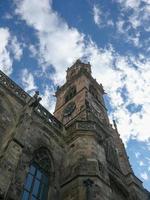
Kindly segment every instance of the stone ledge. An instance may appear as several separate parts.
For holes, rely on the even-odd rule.
[[[11,93],[21,100],[24,103],[22,104],[26,104],[31,97],[28,93],[27,93],[13,81],[6,75],[0,70],[0,84],[5,88],[9,90],[10,92]],[[61,122],[60,122],[48,111],[40,104],[39,105],[35,111],[40,117],[45,118],[47,123],[48,123],[52,126],[56,127],[58,129],[63,130],[63,126]]]
[[[28,94],[20,87],[6,75],[0,70],[0,84],[4,86],[6,88],[17,97],[23,101],[25,104],[26,102],[26,101],[29,97],[30,99],[30,95]]]

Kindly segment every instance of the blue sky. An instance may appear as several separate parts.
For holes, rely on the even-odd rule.
[[[108,109],[110,120],[116,119],[118,125],[118,129],[127,149],[131,163],[136,175],[144,182],[144,186],[150,190],[150,132],[149,128],[150,114],[150,39],[150,0],[89,0],[54,0],[44,0],[40,1],[34,0],[0,0],[0,69],[8,75],[30,94],[36,89],[40,90],[42,98],[42,103],[49,111],[53,111],[55,103],[55,99],[53,96],[57,86],[64,83],[66,70],[76,59],[80,58],[85,61],[91,63],[92,67],[93,75],[99,83],[102,83],[108,95],[105,98]]]

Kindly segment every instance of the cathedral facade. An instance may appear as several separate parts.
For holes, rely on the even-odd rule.
[[[56,94],[56,103],[54,115],[48,112],[40,103],[40,98],[38,92],[32,97],[2,72],[0,70],[0,199],[5,200],[150,200],[150,194],[143,186],[141,181],[135,175],[130,165],[126,151],[118,132],[115,121],[112,127],[109,121],[103,97],[104,93],[102,85],[97,83],[91,74],[91,65],[83,63],[78,59],[71,67],[67,69],[66,83],[57,89]]]

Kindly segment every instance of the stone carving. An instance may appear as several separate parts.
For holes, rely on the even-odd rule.
[[[113,143],[112,138],[110,138],[110,137],[106,139],[105,142],[105,148],[107,162],[108,160],[111,164],[119,169],[120,169],[118,158],[115,146]]]
[[[103,164],[99,161],[98,160],[98,165],[100,174],[103,176],[105,176],[105,168]]]
[[[44,148],[39,149],[35,154],[34,157],[33,162],[36,162],[43,170],[49,174],[51,171],[51,164],[47,150]]]
[[[14,82],[8,77],[0,70],[0,84],[7,88],[8,90],[19,98],[26,104],[27,100],[27,99],[31,99],[30,95],[28,94],[22,89]],[[36,107],[36,111],[41,117],[46,119],[49,124],[50,122],[50,125],[54,126],[60,129],[63,129],[63,125],[50,113],[41,105],[37,101],[36,104],[38,103],[39,104],[38,106],[32,105]],[[36,95],[35,93],[34,100],[37,97],[38,93]],[[42,99],[37,100],[39,101]]]
[[[41,117],[46,119],[46,122],[55,127],[61,129],[63,129],[63,124],[58,120],[49,112],[41,105],[39,104],[37,108],[35,109],[36,113],[38,113]]]
[[[1,84],[8,89],[14,94],[18,97],[25,102],[26,100],[29,96],[27,93],[14,82],[10,79],[1,71],[0,72],[0,84]]]
[[[28,103],[30,108],[31,106],[34,110],[39,104],[39,103],[42,99],[42,98],[37,96],[39,96],[39,91],[35,91],[35,93],[32,99],[28,101],[30,102]]]
[[[78,122],[78,127],[79,129],[88,130],[94,130],[95,128],[95,127],[93,123],[85,122]]]

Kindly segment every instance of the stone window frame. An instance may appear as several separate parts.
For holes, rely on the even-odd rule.
[[[44,147],[42,147],[34,152],[32,161],[30,162],[28,172],[24,182],[23,189],[21,197],[21,200],[42,200],[44,197],[44,200],[46,200],[48,197],[48,191],[51,184],[52,179],[54,176],[52,162],[51,157],[48,150]],[[28,198],[26,198],[26,195],[28,195]],[[42,195],[42,190],[44,191]],[[44,194],[45,192],[46,196],[44,196]]]
[[[89,86],[89,92],[98,100],[99,100],[98,97],[98,93],[96,88],[91,84]]]
[[[74,85],[75,86],[71,86],[66,93],[65,98],[65,103],[66,103],[70,100],[76,95],[77,91],[76,90],[76,86]]]

